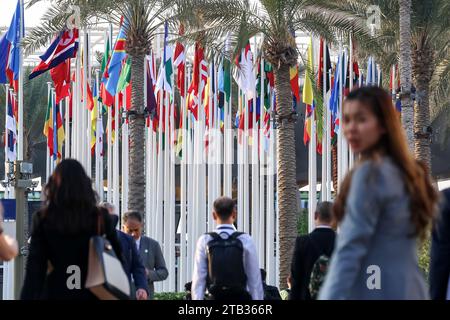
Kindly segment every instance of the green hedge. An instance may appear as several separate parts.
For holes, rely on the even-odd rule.
[[[185,292],[163,292],[159,293],[155,293],[154,298],[154,300],[183,300],[183,299],[185,296]]]

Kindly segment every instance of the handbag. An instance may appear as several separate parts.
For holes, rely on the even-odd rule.
[[[101,300],[127,300],[130,296],[130,285],[129,280],[124,270],[121,262],[117,257],[110,242],[106,238],[102,229],[102,219],[99,211],[98,218],[97,229],[97,234],[91,237],[89,243],[88,269],[85,287],[89,289],[95,296]]]

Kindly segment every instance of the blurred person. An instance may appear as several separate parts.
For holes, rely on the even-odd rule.
[[[18,252],[18,244],[16,240],[5,234],[4,235],[3,222],[3,207],[0,203],[0,260],[5,261],[9,261],[13,259],[17,256]]]
[[[192,300],[204,300],[205,290],[209,292],[209,297],[213,300],[263,300],[264,294],[258,263],[256,248],[251,236],[241,232],[237,232],[234,223],[237,215],[235,202],[231,198],[221,197],[214,201],[212,215],[217,224],[214,232],[202,235],[197,242],[194,260],[194,267],[192,281]]]
[[[147,282],[145,268],[136,246],[134,238],[120,230],[116,229],[117,236],[121,246],[123,262],[123,266],[131,284],[132,299],[143,300],[147,300],[149,290]],[[118,214],[114,206],[108,202],[104,202],[99,205],[107,210],[111,216],[114,226],[117,226],[119,219]]]
[[[25,300],[44,299],[96,300],[97,298],[85,285],[88,268],[89,244],[91,237],[98,235],[99,222],[103,227],[103,231],[117,256],[121,261],[121,249],[113,223],[107,210],[97,207],[97,199],[90,180],[82,166],[78,161],[71,159],[65,159],[55,169],[44,189],[45,199],[44,207],[36,213],[33,217],[29,254],[27,258],[25,278],[20,298]],[[69,286],[69,277],[76,276],[79,274],[79,278],[74,287]]]
[[[264,294],[264,300],[282,300],[280,294],[280,293],[277,287],[269,285],[266,282],[266,272],[264,269],[260,269],[262,282]]]
[[[392,104],[391,96],[380,87],[362,87],[351,92],[345,100],[342,119],[343,133],[353,152],[360,155],[359,161],[344,179],[334,204],[333,211],[340,228],[327,275],[319,295],[319,299],[400,299],[428,299],[429,295],[423,275],[418,266],[418,239],[424,239],[427,229],[431,224],[436,209],[437,193],[422,166],[416,162],[409,150],[397,111]]]
[[[142,235],[143,223],[143,218],[141,213],[136,211],[129,211],[124,214],[123,223],[124,232],[133,237],[138,251],[144,265],[146,273],[149,292],[148,299],[154,299],[154,282],[166,280],[168,276],[168,272],[163,254],[159,243],[155,240],[149,237]]]
[[[334,247],[336,233],[332,228],[333,221],[332,206],[331,202],[325,201],[318,204],[314,214],[315,229],[311,233],[297,237],[294,249],[291,267],[291,271],[292,287],[289,298],[291,300],[311,300],[312,298],[310,290],[311,276],[315,265],[319,263],[319,258],[322,257],[321,264],[327,264],[328,257],[331,257]],[[315,296],[321,284],[321,281],[314,281],[313,291]],[[315,274],[314,279],[320,278],[325,275]]]
[[[443,200],[442,207],[433,230],[431,248],[430,271],[429,275],[430,287],[430,295],[432,300],[450,300],[450,189],[442,190]]]

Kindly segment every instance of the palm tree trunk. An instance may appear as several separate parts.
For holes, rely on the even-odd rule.
[[[128,202],[128,209],[138,211],[145,215],[145,170],[144,166],[145,152],[144,135],[145,121],[143,113],[144,101],[144,55],[130,55],[131,59],[131,83],[132,87],[131,100],[131,111],[129,115],[129,179]]]
[[[286,287],[286,280],[290,273],[290,268],[293,248],[297,234],[296,226],[297,196],[296,173],[294,122],[287,119],[291,115],[292,103],[292,99],[290,83],[289,66],[283,63],[279,68],[274,70],[275,76],[276,99],[277,105],[277,113],[280,120],[278,124],[277,135],[277,188],[279,215],[279,264],[279,288],[282,289]]]
[[[337,169],[337,144],[336,144],[332,146],[332,177],[333,187],[336,195],[338,192],[338,188]]]
[[[411,0],[399,0],[399,13],[400,35],[400,71],[401,87],[402,123],[407,135],[408,143],[411,151],[414,150],[414,135],[413,130],[414,114],[414,110],[411,98],[411,84],[412,74],[411,51],[411,27],[410,23],[411,11]]]
[[[429,85],[432,77],[433,54],[427,43],[425,36],[420,38],[420,41],[414,46],[413,55],[413,61],[414,79],[417,87],[416,94],[416,103],[414,120],[415,142],[415,147],[414,151],[416,159],[421,160],[431,169],[431,153],[430,149],[431,139],[431,135],[428,129],[430,125],[429,93],[430,89]]]

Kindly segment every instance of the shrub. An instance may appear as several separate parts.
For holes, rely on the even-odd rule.
[[[185,292],[161,292],[159,293],[155,293],[154,298],[154,300],[183,300],[183,299],[185,296]]]

